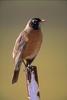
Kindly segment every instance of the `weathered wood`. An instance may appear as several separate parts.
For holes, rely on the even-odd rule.
[[[39,87],[38,79],[37,68],[36,66],[31,66],[27,68],[26,73],[26,79],[27,85],[28,99],[31,100],[40,100],[40,96]]]

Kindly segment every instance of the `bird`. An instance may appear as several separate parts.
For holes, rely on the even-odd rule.
[[[26,25],[24,29],[19,35],[16,40],[13,50],[12,55],[14,61],[14,65],[15,67],[13,76],[12,80],[12,84],[16,83],[18,79],[19,74],[21,65],[23,63],[24,64],[26,68],[30,67],[33,61],[36,57],[41,47],[42,42],[43,38],[41,28],[40,23],[47,21],[46,20],[38,18],[33,18],[29,19],[29,20]]]

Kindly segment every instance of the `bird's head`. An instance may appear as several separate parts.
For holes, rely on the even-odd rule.
[[[47,21],[45,20],[42,19],[42,20],[39,18],[33,18],[29,20],[24,30],[28,32],[28,34],[31,29],[37,30],[40,29],[40,23],[45,22]]]
[[[29,26],[36,30],[38,30],[40,28],[40,24],[41,22],[45,22],[47,20],[42,20],[39,18],[32,18],[30,21],[29,25],[31,25]]]

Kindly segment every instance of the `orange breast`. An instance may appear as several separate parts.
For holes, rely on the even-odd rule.
[[[32,32],[28,34],[28,36],[29,40],[24,52],[23,55],[24,58],[31,58],[35,57],[40,49],[42,41],[42,34],[40,30],[33,30]]]

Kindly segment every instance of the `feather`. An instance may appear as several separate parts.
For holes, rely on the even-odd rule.
[[[21,66],[22,60],[21,55],[23,55],[23,52],[27,44],[27,40],[24,38],[25,37],[21,35],[23,34],[20,34],[16,41],[13,51],[13,56],[15,67],[14,74],[12,79],[12,83],[15,83],[18,79],[20,68],[20,64]]]

